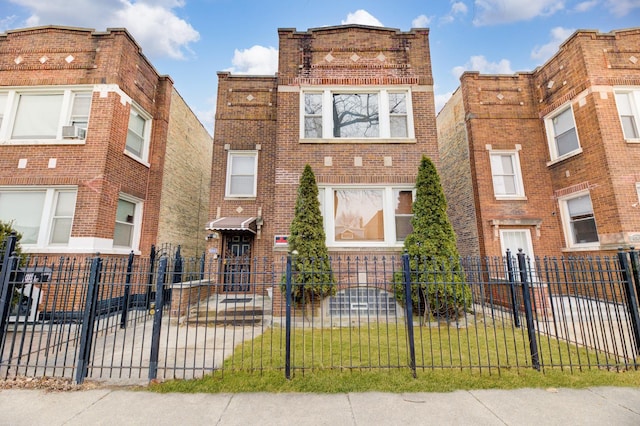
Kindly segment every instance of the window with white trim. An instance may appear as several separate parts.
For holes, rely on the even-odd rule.
[[[551,161],[565,157],[581,152],[572,106],[570,105],[558,110],[545,119],[545,123],[551,156]]]
[[[640,120],[640,116],[638,108],[640,104],[640,90],[622,90],[620,91],[616,90],[615,95],[616,104],[624,136],[626,140],[636,140],[640,139],[639,126]]]
[[[62,140],[72,144],[74,140],[84,141],[86,133],[91,105],[92,89],[50,88],[29,88],[0,91],[0,140],[19,144],[58,143]]]
[[[257,193],[257,179],[258,151],[229,151],[227,160],[226,197],[256,197]]]
[[[510,198],[519,198],[524,197],[524,189],[521,172],[519,158],[517,151],[492,151],[490,154],[490,160],[492,175],[494,194],[497,199]]]
[[[301,91],[301,126],[300,139],[408,139],[414,137],[413,121],[411,106],[411,92],[407,89],[365,89],[360,88],[330,89],[310,89]]]
[[[137,249],[139,243],[141,223],[142,213],[142,201],[133,197],[121,193],[118,202],[116,212],[115,224],[113,242],[113,247],[121,247]]]
[[[0,188],[0,221],[11,223],[15,230],[22,235],[21,243],[25,248],[38,247],[44,247],[54,245],[68,245],[75,211],[77,188],[48,188],[36,187],[32,188],[18,187]]]
[[[367,246],[400,246],[408,234],[412,231],[411,220],[413,216],[412,206],[415,195],[413,187],[365,187],[321,186],[319,190],[320,207],[323,215],[323,221],[327,238],[327,245],[332,246],[358,247]]]
[[[149,148],[151,129],[151,117],[140,108],[133,104],[132,103],[130,113],[125,150],[126,152],[139,159],[146,162],[148,159]]]
[[[567,243],[569,247],[591,246],[598,244],[599,240],[595,218],[590,195],[587,191],[559,199],[562,218],[566,236]]]

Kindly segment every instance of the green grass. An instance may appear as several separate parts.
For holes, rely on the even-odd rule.
[[[463,328],[445,326],[415,327],[417,378],[413,378],[408,366],[408,351],[403,324],[390,323],[356,327],[343,327],[295,329],[291,335],[292,351],[292,380],[284,378],[285,335],[282,329],[270,329],[257,338],[239,345],[232,356],[225,360],[223,369],[201,379],[193,380],[177,380],[151,385],[149,389],[160,392],[305,392],[328,393],[378,391],[383,392],[443,392],[461,389],[511,389],[525,387],[546,387],[637,386],[640,382],[640,370],[625,367],[623,360],[543,336],[538,336],[542,371],[532,369],[526,331],[496,324],[485,327],[483,323]],[[602,364],[620,364],[615,368],[603,368]],[[574,366],[561,368],[553,365],[570,363]]]

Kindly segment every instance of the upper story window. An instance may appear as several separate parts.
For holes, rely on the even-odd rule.
[[[633,91],[629,90],[624,91],[616,91],[615,96],[616,104],[624,135],[626,140],[636,140],[640,139],[638,123],[640,123],[640,115],[638,111],[638,105],[640,105],[640,90]]]
[[[228,151],[226,185],[226,197],[256,197],[257,191],[257,175],[258,151]]]
[[[60,143],[84,143],[91,105],[92,91],[86,89],[56,88],[29,88],[0,91],[0,141],[19,144]]]
[[[495,151],[490,152],[490,159],[494,192],[495,197],[499,199],[520,198],[525,196],[524,191],[518,153],[517,151],[507,151],[505,152]]]
[[[589,193],[583,192],[559,199],[563,223],[567,240],[567,244],[571,247],[590,246],[597,245],[599,239],[591,199]]]
[[[68,245],[75,211],[77,188],[12,187],[10,188],[0,188],[0,220],[12,223],[13,227],[22,235],[21,244],[26,248],[45,247],[55,245]]]
[[[552,113],[549,117],[545,118],[545,122],[549,144],[551,157],[551,161],[573,155],[581,152],[579,141],[574,118],[573,110],[570,104],[568,107],[563,107],[559,110]]]
[[[412,207],[414,196],[414,188],[374,187],[358,187],[324,186],[319,189],[319,197],[328,246],[358,247],[369,246],[399,246],[412,230],[411,221],[413,216]]]
[[[140,160],[146,162],[148,159],[149,148],[151,129],[151,117],[141,109],[133,104],[132,103],[129,118],[126,144],[125,151]]]
[[[409,139],[414,137],[412,114],[411,110],[410,91],[406,89],[379,89],[375,90],[351,89],[332,90],[328,89],[311,89],[301,91],[301,139],[333,139],[337,140],[372,139]]]

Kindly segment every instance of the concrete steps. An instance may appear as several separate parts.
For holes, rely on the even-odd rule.
[[[208,305],[192,310],[183,322],[188,325],[211,326],[254,326],[261,323],[265,314],[270,314],[262,307],[254,299],[249,301],[240,303],[220,303]]]

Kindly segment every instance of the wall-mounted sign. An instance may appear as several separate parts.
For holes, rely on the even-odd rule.
[[[276,246],[281,245],[287,245],[288,243],[288,235],[276,235],[274,238],[274,242]]]

